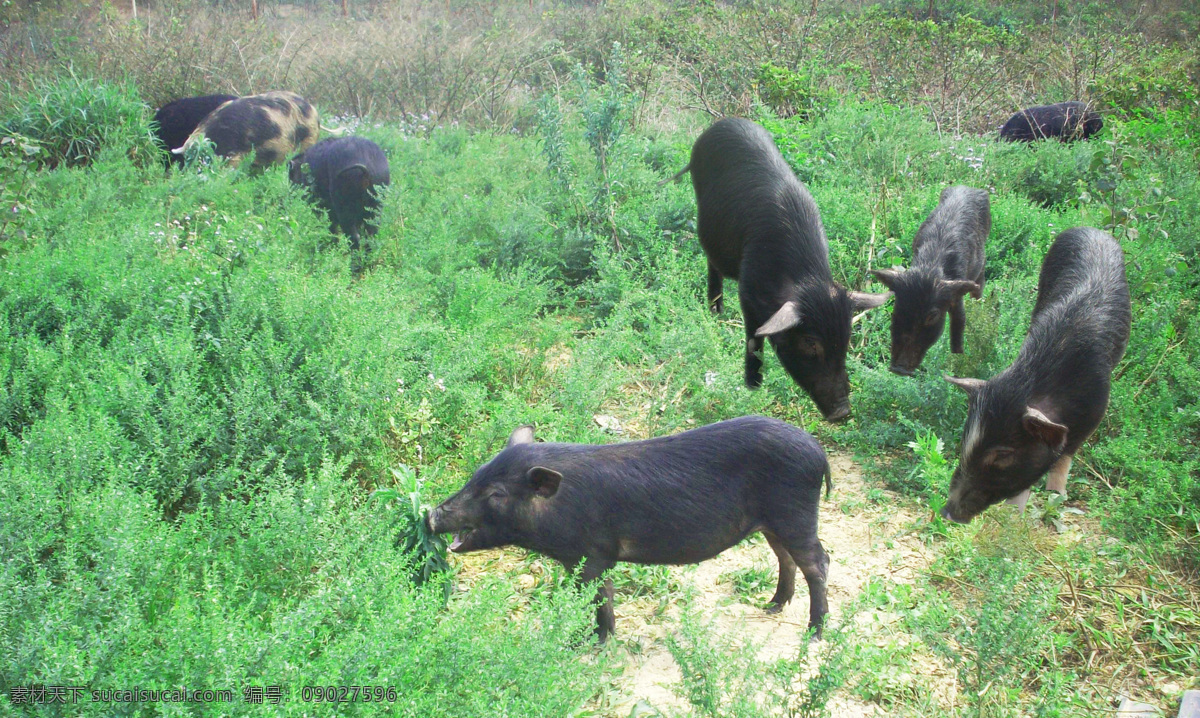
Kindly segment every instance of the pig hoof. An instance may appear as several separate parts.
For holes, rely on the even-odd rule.
[[[762,374],[756,374],[754,375],[746,375],[745,382],[748,389],[756,389],[761,386],[763,379]]]
[[[772,615],[778,614],[782,612],[784,604],[774,601],[768,603],[764,610],[767,614]]]

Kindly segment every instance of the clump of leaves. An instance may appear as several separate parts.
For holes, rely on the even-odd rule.
[[[7,244],[10,239],[25,239],[23,228],[25,219],[34,214],[31,201],[31,173],[42,152],[42,146],[35,140],[16,133],[0,137],[0,258],[9,252]]]
[[[446,544],[443,538],[430,532],[426,520],[429,507],[422,499],[423,483],[412,468],[402,464],[390,470],[397,483],[397,488],[377,489],[371,496],[384,504],[395,501],[394,510],[391,515],[397,532],[396,547],[412,557],[414,564],[414,582],[420,585],[444,575],[449,571],[449,565],[446,558]],[[447,598],[451,589],[451,583],[447,580],[442,584]]]
[[[754,605],[761,605],[765,600],[765,593],[774,590],[776,577],[771,567],[759,561],[755,565],[735,569],[722,574],[721,581],[730,583],[740,601]]]
[[[146,161],[157,156],[158,152],[150,128],[147,107],[131,83],[115,84],[77,76],[72,69],[52,79],[36,84],[26,94],[6,97],[4,104],[11,108],[0,119],[0,135],[18,134],[37,141],[44,150],[37,155],[40,164],[50,167],[88,165],[108,146],[128,152],[135,160]]]

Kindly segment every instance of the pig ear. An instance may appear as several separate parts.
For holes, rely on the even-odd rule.
[[[754,334],[758,337],[768,336],[777,334],[797,326],[801,320],[801,314],[798,302],[791,300],[784,303],[768,321],[759,327]]]
[[[961,378],[946,375],[948,376],[944,376],[945,380],[961,389],[971,397],[975,396],[985,383],[985,381],[974,378]]]
[[[895,289],[894,284],[901,272],[889,269],[872,269],[868,271],[880,282],[890,289]]]
[[[852,304],[853,311],[860,312],[876,308],[883,305],[891,295],[891,292],[876,293],[872,293],[853,291],[849,291],[848,294]]]
[[[977,293],[981,290],[978,283],[967,280],[942,280],[942,287],[949,291],[956,299],[968,293]]]
[[[507,441],[506,448],[521,444],[528,444],[534,442],[534,425],[523,425],[514,430]]]
[[[562,479],[562,474],[554,470],[539,466],[535,466],[526,473],[533,485],[535,493],[539,496],[546,498],[552,497],[558,490]]]
[[[1039,439],[1056,451],[1062,451],[1067,441],[1068,428],[1064,425],[1054,422],[1043,413],[1035,408],[1027,406],[1022,421],[1025,430]]]

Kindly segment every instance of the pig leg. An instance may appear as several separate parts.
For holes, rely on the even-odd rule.
[[[749,336],[746,341],[745,364],[745,383],[748,388],[758,388],[762,382],[761,368],[763,363],[761,357],[764,344],[763,337]]]
[[[1016,507],[1018,511],[1023,513],[1024,510],[1031,493],[1029,489],[1026,490],[1014,497],[1007,500],[1007,503]]]
[[[597,621],[596,634],[600,643],[604,643],[610,634],[615,633],[615,616],[613,606],[613,598],[614,588],[611,580],[606,579],[598,587],[594,601],[597,605],[596,613]],[[586,558],[579,580],[582,585],[597,580],[607,570],[614,566],[616,562],[595,558]],[[566,566],[572,572],[577,564]]]
[[[1064,454],[1050,468],[1047,476],[1046,485],[1048,490],[1056,492],[1065,496],[1067,493],[1067,477],[1072,461],[1072,456],[1068,454]]]
[[[710,308],[713,314],[721,314],[724,308],[723,295],[723,282],[722,275],[710,262],[708,265],[708,300]]]
[[[950,328],[951,352],[957,354],[962,354],[964,350],[965,312],[962,296],[958,296],[955,300],[950,309]]]
[[[810,598],[810,614],[809,629],[815,629],[814,638],[820,640],[824,619],[828,611],[826,587],[829,559],[818,539],[814,537],[797,548],[788,547],[789,552],[804,576],[808,587]]]
[[[764,531],[763,533],[779,561],[779,579],[776,592],[769,602],[767,609],[767,613],[777,613],[792,599],[794,592],[796,565],[784,544],[772,533]]]

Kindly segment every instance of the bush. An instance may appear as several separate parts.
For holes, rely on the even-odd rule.
[[[27,91],[16,91],[10,84],[3,102],[11,107],[0,119],[0,134],[25,136],[39,143],[42,149],[38,160],[47,167],[86,165],[95,160],[102,150],[109,148],[126,153],[136,161],[147,162],[157,155],[149,123],[148,109],[131,83],[114,84],[76,75],[74,71],[69,70],[55,79],[37,83]]]

